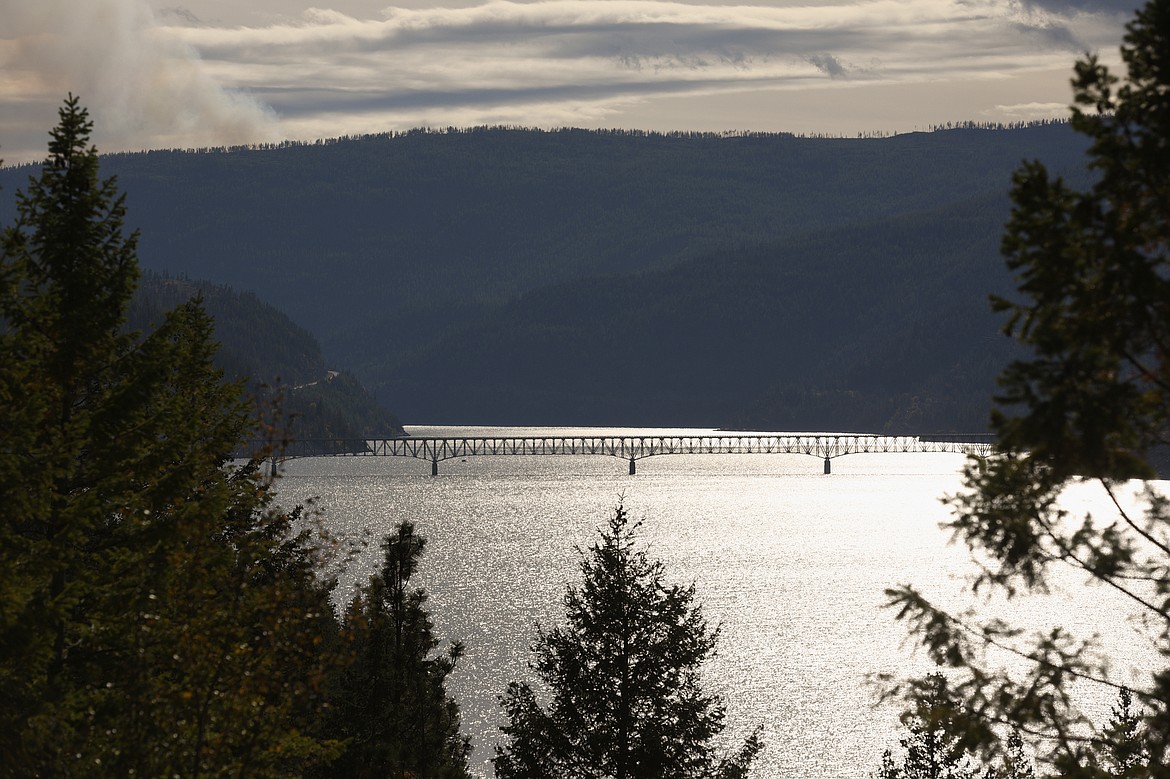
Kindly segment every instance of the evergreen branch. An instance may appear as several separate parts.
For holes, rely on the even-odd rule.
[[[1107,494],[1126,524],[1156,549],[1170,558],[1170,545],[1160,541],[1149,532],[1136,523],[1125,508],[1121,504],[1110,483],[1106,480],[1100,480]]]

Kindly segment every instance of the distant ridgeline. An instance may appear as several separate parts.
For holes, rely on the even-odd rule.
[[[292,437],[298,440],[348,439],[402,435],[402,424],[375,401],[351,373],[328,370],[316,338],[250,292],[239,293],[223,285],[164,276],[148,271],[143,276],[128,313],[128,328],[147,331],[160,322],[164,312],[200,294],[205,308],[215,318],[215,336],[221,345],[216,360],[229,380],[242,380],[261,408],[268,406],[279,393],[281,411]]]
[[[915,433],[984,430],[995,377],[1012,352],[987,304],[988,293],[1014,290],[999,251],[1012,173],[1023,159],[1039,158],[1057,175],[1082,176],[1084,141],[1063,124],[992,129],[966,127],[882,138],[840,139],[751,134],[665,134],[571,130],[482,129],[401,134],[259,149],[129,154],[103,157],[103,173],[115,173],[128,197],[128,223],[141,229],[140,258],[145,267],[248,289],[292,316],[404,419],[416,423],[665,425]],[[3,198],[21,185],[28,172],[2,170]]]

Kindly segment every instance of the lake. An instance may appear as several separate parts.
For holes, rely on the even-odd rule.
[[[867,777],[899,735],[897,710],[873,707],[876,690],[865,681],[869,673],[917,674],[929,669],[884,604],[883,588],[910,582],[946,605],[965,603],[963,579],[974,571],[965,548],[951,545],[939,524],[950,515],[940,498],[959,489],[962,454],[854,454],[834,459],[832,475],[824,475],[820,458],[784,454],[655,456],[639,461],[636,476],[628,476],[626,460],[601,456],[485,456],[443,462],[435,478],[427,461],[398,458],[313,458],[290,461],[278,486],[283,504],[313,498],[327,528],[344,540],[370,539],[341,578],[342,597],[381,563],[376,540],[403,519],[412,520],[429,541],[417,583],[427,589],[438,637],[464,641],[468,652],[451,678],[450,690],[462,708],[464,732],[474,740],[473,770],[489,777],[501,713],[496,700],[509,681],[531,678],[526,665],[537,622],[550,626],[561,620],[565,586],[579,580],[579,549],[587,548],[620,501],[641,524],[640,538],[651,556],[664,562],[670,580],[694,584],[710,623],[722,629],[718,652],[704,670],[705,687],[725,698],[728,744],[742,740],[757,723],[764,726],[765,749],[757,759],[754,777]],[[1087,634],[1101,629],[1123,653],[1132,637],[1124,630],[1124,607],[1102,590],[1087,591],[1071,578],[1066,584],[1079,598],[1074,608],[1059,591],[1044,603],[998,605],[1011,615],[1041,624],[1050,619]],[[412,435],[565,435],[630,434],[620,429],[409,428]],[[1104,497],[1086,489],[1067,498],[1078,506],[1105,505]],[[713,431],[672,430],[671,435],[717,434]],[[1092,704],[1107,711],[1110,699]]]

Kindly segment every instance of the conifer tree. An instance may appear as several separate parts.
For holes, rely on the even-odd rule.
[[[1111,716],[1094,747],[1096,761],[1104,776],[1113,779],[1138,779],[1150,775],[1149,757],[1145,744],[1142,722],[1138,712],[1134,709],[1132,693],[1125,687],[1119,691],[1118,700],[1111,712]]]
[[[730,779],[744,777],[761,744],[755,731],[736,752],[720,759],[713,741],[724,731],[724,708],[719,698],[701,691],[700,667],[715,649],[718,631],[709,629],[700,607],[694,604],[694,586],[667,585],[663,563],[650,560],[636,545],[636,524],[632,524],[621,505],[581,562],[582,584],[568,589],[564,598],[566,625],[539,631],[530,666],[546,688],[538,692],[525,682],[511,682],[501,700],[509,721],[501,727],[507,742],[496,749],[495,772],[500,779]]]
[[[980,730],[951,691],[946,676],[940,672],[932,672],[920,681],[914,693],[914,711],[903,717],[908,733],[899,740],[903,751],[899,761],[889,749],[883,753],[876,779],[1035,779],[1034,765],[1025,753],[1024,741],[1017,730],[1008,732],[1004,753],[995,765],[983,765],[974,750],[978,743],[974,736]]]
[[[446,691],[445,682],[464,650],[457,641],[443,655],[434,653],[439,644],[426,605],[427,595],[422,588],[411,589],[411,578],[417,571],[427,541],[410,522],[401,522],[396,531],[383,539],[383,566],[354,597],[344,618],[344,637],[351,664],[341,672],[334,695],[335,729],[349,743],[344,757],[329,770],[332,777],[411,779],[465,779],[470,742],[460,734],[459,708]]]
[[[917,697],[917,711],[906,720],[908,734],[900,740],[904,755],[900,764],[894,760],[890,750],[884,752],[877,779],[976,779],[979,775],[978,766],[966,748],[960,734],[961,728],[955,727],[955,703],[949,693],[946,677],[938,672],[928,675]]]
[[[989,779],[1035,779],[1036,775],[1035,768],[1032,762],[1025,753],[1025,749],[1023,739],[1018,730],[1013,729],[1008,736],[1004,758],[1004,765],[1002,769],[989,775]]]
[[[981,562],[973,589],[1016,597],[1045,592],[1060,568],[1120,596],[1142,634],[1132,644],[1154,647],[1162,661],[1141,685],[1123,685],[1110,675],[1110,666],[1125,668],[1129,657],[1105,658],[1091,638],[1079,637],[1056,625],[1033,631],[998,620],[948,613],[908,585],[888,591],[889,598],[935,661],[952,669],[956,696],[983,725],[973,736],[989,753],[1002,749],[993,724],[1015,726],[1037,747],[1042,769],[1064,777],[1100,777],[1090,735],[1100,736],[1100,724],[1086,716],[1071,693],[1074,684],[1109,694],[1130,687],[1142,713],[1141,737],[1148,762],[1145,777],[1170,777],[1170,503],[1160,489],[1145,488],[1132,503],[1123,493],[1126,480],[1152,478],[1170,443],[1170,142],[1170,0],[1149,0],[1128,25],[1121,52],[1127,73],[1121,79],[1090,55],[1075,66],[1072,125],[1088,138],[1092,185],[1082,192],[1053,177],[1037,162],[1026,163],[1016,174],[1012,191],[1013,209],[1002,246],[1017,280],[1018,296],[993,300],[1008,317],[1006,331],[1028,347],[1028,356],[1010,365],[1001,377],[1002,392],[992,422],[998,436],[997,454],[967,463],[963,492],[952,498],[954,535],[965,542]],[[1078,515],[1059,502],[1065,487],[1078,482],[1092,485],[1113,507],[1110,511]],[[1021,660],[1011,670],[989,659],[1005,650]]]
[[[211,321],[196,302],[181,306],[147,337],[122,333],[123,318],[137,278],[136,236],[124,232],[125,203],[113,180],[99,179],[97,151],[88,143],[93,124],[72,95],[63,105],[42,171],[18,197],[18,216],[0,242],[0,609],[0,776],[284,776],[331,757],[334,748],[314,736],[326,639],[336,631],[327,593],[306,535],[293,533],[294,516],[276,510],[255,463],[237,466],[228,459],[251,425],[238,387],[224,384],[212,364]]]

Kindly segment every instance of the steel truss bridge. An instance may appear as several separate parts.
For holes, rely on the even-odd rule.
[[[307,440],[292,443],[278,455],[278,459],[318,456],[343,456],[408,457],[431,462],[433,476],[437,476],[440,461],[477,456],[605,455],[628,460],[630,476],[636,474],[636,461],[653,456],[699,454],[801,454],[823,458],[825,475],[831,473],[831,459],[845,455],[860,453],[959,453],[986,456],[992,449],[992,435],[890,436],[866,434],[792,434],[742,435],[638,435],[479,437],[409,437],[353,440]]]

